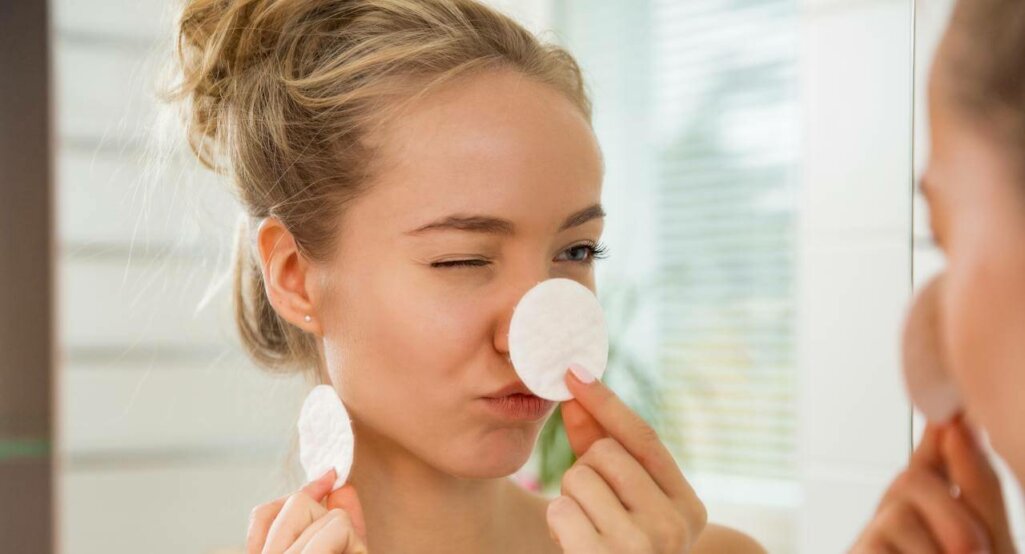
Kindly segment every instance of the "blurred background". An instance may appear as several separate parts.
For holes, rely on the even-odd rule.
[[[599,264],[599,295],[609,314],[613,352],[608,379],[658,429],[710,510],[710,520],[746,530],[774,553],[840,552],[849,546],[907,456],[921,424],[905,399],[897,364],[900,321],[914,287],[943,265],[928,237],[927,216],[912,183],[928,152],[924,86],[928,65],[952,1],[872,0],[490,0],[542,36],[566,45],[583,66],[596,107],[595,126],[606,157],[606,241],[612,255]],[[12,232],[53,234],[53,370],[43,408],[9,408],[0,440],[0,468],[39,459],[53,464],[50,530],[60,552],[229,552],[242,546],[249,509],[298,486],[294,425],[307,383],[262,372],[244,358],[234,334],[227,278],[237,210],[225,184],[198,168],[154,98],[155,84],[170,51],[175,3],[158,0],[52,0],[45,15],[46,45],[13,34],[1,39],[10,64],[22,49],[39,46],[50,54],[52,229],[38,216]],[[527,486],[551,489],[569,460],[554,421],[531,462],[515,477]],[[0,381],[5,402],[21,394],[9,385],[31,366],[11,363]],[[42,435],[10,423],[28,413],[46,423]],[[1014,519],[1022,522],[1019,491],[1008,489]],[[8,293],[2,312],[13,315],[21,295]],[[13,19],[15,1],[0,13]]]

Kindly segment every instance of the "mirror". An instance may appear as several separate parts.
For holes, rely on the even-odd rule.
[[[582,66],[594,105],[594,128],[604,154],[607,259],[597,265],[597,292],[606,310],[612,343],[607,383],[655,427],[707,507],[711,521],[745,531],[774,553],[840,552],[852,543],[895,473],[905,464],[916,429],[897,366],[899,327],[912,287],[941,262],[920,233],[923,207],[913,197],[914,170],[923,160],[924,78],[950,0],[925,3],[908,0],[642,0],[489,0],[534,31],[565,46]],[[170,49],[174,10],[164,2],[55,0],[51,8],[59,310],[57,386],[57,533],[60,552],[207,552],[240,552],[251,507],[294,490],[305,481],[297,463],[295,421],[309,383],[300,377],[259,371],[245,355],[233,328],[230,270],[239,210],[224,180],[198,166],[152,93]],[[530,462],[512,477],[528,488],[551,494],[572,458],[558,420],[545,427]]]

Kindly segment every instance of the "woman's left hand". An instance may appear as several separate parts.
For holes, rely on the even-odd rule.
[[[706,510],[653,428],[634,412],[606,386],[583,372],[584,379],[578,378],[574,370],[566,375],[566,383],[575,398],[562,404],[562,415],[571,446],[579,459],[563,476],[560,496],[549,504],[547,520],[553,536],[565,552],[594,554],[609,553],[679,554],[689,552],[705,526],[707,519]]]

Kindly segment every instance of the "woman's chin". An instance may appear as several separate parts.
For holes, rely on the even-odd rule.
[[[490,479],[506,477],[513,474],[525,465],[529,459],[536,441],[537,433],[524,434],[522,433],[496,432],[475,444],[467,445],[451,466],[451,473],[460,477],[478,479]]]

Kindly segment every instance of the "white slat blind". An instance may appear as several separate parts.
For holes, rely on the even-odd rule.
[[[243,355],[232,326],[230,298],[226,287],[211,287],[224,277],[223,254],[229,249],[237,210],[226,183],[199,168],[177,135],[165,135],[157,124],[156,65],[171,55],[171,3],[161,0],[54,0],[52,7],[51,49],[54,59],[56,196],[59,231],[59,318],[60,370],[57,376],[60,552],[71,553],[145,551],[149,553],[218,552],[220,547],[242,547],[249,510],[255,505],[294,489],[290,449],[296,415],[306,387],[300,379],[275,378],[256,369]],[[154,146],[162,140],[175,145],[168,152]]]
[[[663,434],[687,471],[710,474],[789,480],[796,477],[794,283],[798,111],[797,88],[798,29],[796,0],[656,0],[641,2],[565,1],[558,4],[557,17],[561,36],[581,62],[596,96],[596,128],[612,168],[616,165],[617,146],[632,139],[648,141],[649,155],[631,157],[628,184],[621,175],[610,174],[605,186],[651,195],[654,263],[642,280],[658,284],[645,292],[654,300],[658,337],[654,371],[661,383]],[[625,108],[609,104],[641,100],[644,109],[633,119],[608,115]],[[632,63],[622,63],[622,52],[637,56]],[[616,92],[625,86],[633,91],[625,95]]]

